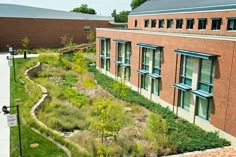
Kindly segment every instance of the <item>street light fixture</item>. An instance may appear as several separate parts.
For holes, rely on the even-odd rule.
[[[3,106],[2,108],[2,112],[3,110],[4,114],[8,114],[11,112],[7,109],[10,108],[16,107],[17,111],[17,119],[18,133],[19,141],[20,153],[19,151],[20,155],[19,157],[23,157],[22,146],[21,140],[21,136],[20,121],[19,110],[19,106],[17,105],[15,106]]]

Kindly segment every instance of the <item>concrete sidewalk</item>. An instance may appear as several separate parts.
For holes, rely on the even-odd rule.
[[[10,106],[10,68],[8,64],[8,60],[6,58],[9,53],[1,53],[0,56],[0,111],[1,111],[3,106]],[[7,121],[6,117],[7,116],[2,113],[0,115],[0,153],[0,157],[10,157],[10,129],[7,125]]]

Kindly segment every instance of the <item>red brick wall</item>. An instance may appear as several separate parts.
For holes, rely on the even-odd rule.
[[[107,22],[109,21],[76,20],[72,20],[50,19],[37,19],[15,18],[0,18],[0,51],[7,50],[6,45],[12,45],[17,48],[22,48],[21,40],[26,36],[30,39],[30,48],[60,47],[62,46],[60,37],[66,34],[69,36],[73,36],[76,43],[82,43],[87,42],[87,32],[84,31],[84,26],[90,26],[90,30],[95,31],[95,27],[98,26],[107,28],[114,27]]]
[[[161,36],[149,34],[135,33],[130,33],[127,31],[110,30],[98,30],[97,35],[111,38],[111,72],[114,76],[115,72],[115,63],[114,65],[116,49],[115,48],[116,42],[113,41],[113,39],[127,40],[131,41],[132,45],[131,66],[131,84],[138,86],[138,75],[137,71],[139,67],[139,48],[136,44],[140,42],[148,44],[152,44],[156,45],[163,46],[163,61],[161,67],[161,75],[162,87],[160,93],[160,98],[169,103],[173,105],[173,101],[174,93],[173,86],[175,78],[175,69],[176,55],[174,52],[175,49],[183,49],[190,50],[212,54],[219,55],[217,62],[214,83],[214,87],[213,96],[214,105],[211,114],[211,118],[210,123],[218,128],[236,136],[236,91],[236,51],[234,55],[235,46],[235,42],[231,41],[221,40],[204,39],[192,38],[181,37],[167,36]],[[178,78],[180,59],[178,59],[177,78]],[[99,47],[97,47],[97,53],[99,53]],[[99,61],[98,57],[96,61]],[[97,39],[98,44],[99,39]],[[177,98],[177,92],[176,95]]]
[[[236,31],[227,31],[227,17],[235,17],[236,13],[236,11],[221,11],[223,12],[217,11],[219,12],[211,12],[191,13],[167,14],[147,15],[129,16],[128,19],[128,28],[132,28],[131,29],[135,28],[134,25],[134,21],[137,20],[137,29],[150,30],[160,31],[165,32],[178,32],[187,33],[206,34],[225,35],[231,35],[235,36],[236,35]],[[211,30],[212,21],[211,18],[222,18],[221,29],[220,31],[216,30]],[[206,30],[198,30],[198,19],[196,18],[207,18],[207,23]],[[194,28],[191,30],[187,30],[186,27],[186,18],[194,18]],[[176,18],[183,18],[183,29],[176,29]],[[164,22],[164,28],[162,29],[158,28],[158,19],[165,19]],[[167,29],[167,23],[166,19],[173,19],[173,24],[171,29]],[[156,19],[157,23],[156,28],[151,28],[151,19]],[[148,28],[144,28],[144,21],[145,19],[149,19],[149,26]]]

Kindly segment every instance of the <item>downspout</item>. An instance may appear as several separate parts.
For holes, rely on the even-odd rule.
[[[226,122],[227,117],[229,102],[229,95],[231,82],[233,67],[234,60],[236,45],[234,40],[234,46],[232,58],[231,67],[230,72],[230,76],[228,86],[227,95],[227,99],[226,110],[224,124],[224,130],[225,132]]]
[[[177,70],[178,58],[178,54],[176,54],[176,58],[175,69],[175,78],[174,83],[176,83],[177,77]],[[175,99],[176,95],[176,88],[174,87],[173,86],[174,90],[173,103],[172,102],[173,106],[172,111],[174,112]],[[177,105],[176,114],[177,116],[178,114],[178,107]]]

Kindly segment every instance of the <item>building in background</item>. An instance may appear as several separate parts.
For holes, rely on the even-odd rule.
[[[155,102],[167,107],[177,115],[209,131],[219,131],[220,136],[226,138],[236,145],[236,40],[236,0],[212,0],[208,1],[202,0],[178,0],[178,4],[176,0],[149,0],[131,12],[128,19],[128,29],[121,30],[105,28],[98,28],[96,32],[97,37],[96,41],[97,49],[97,68],[110,77],[117,79],[123,77],[129,87]]]
[[[78,13],[62,11],[31,7],[25,6],[5,4],[0,4],[0,51],[5,51],[9,48],[5,47],[8,45],[12,45],[16,48],[22,48],[21,40],[25,37],[28,37],[30,41],[30,48],[39,48],[60,47],[62,46],[61,41],[61,37],[66,35],[73,38],[76,43],[84,43],[88,41],[87,36],[90,31],[94,31],[99,27],[115,27],[108,22],[113,21],[112,17],[94,15]]]

